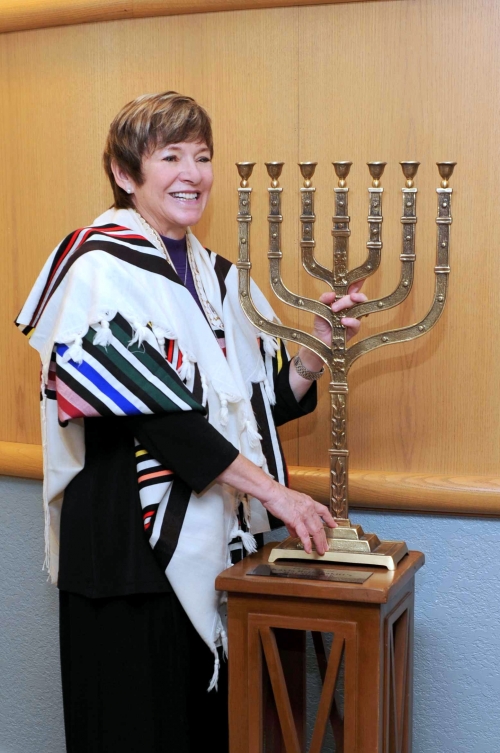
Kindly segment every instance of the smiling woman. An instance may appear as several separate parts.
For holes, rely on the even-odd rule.
[[[116,184],[129,194],[133,194],[135,208],[145,219],[163,235],[174,239],[180,239],[184,237],[189,226],[197,224],[200,219],[208,201],[213,181],[210,148],[203,142],[183,142],[156,149],[142,159],[142,182],[135,182],[119,164],[112,160],[111,167]]]
[[[214,589],[215,578],[234,558],[256,549],[256,537],[283,521],[308,550],[326,551],[324,524],[336,526],[327,508],[306,495],[288,489],[284,460],[276,427],[315,409],[315,381],[322,373],[320,360],[306,349],[299,351],[299,363],[290,363],[283,344],[255,330],[239,306],[237,270],[230,262],[203,247],[189,229],[201,219],[212,188],[212,132],[208,115],[192,98],[169,92],[141,97],[125,106],[111,124],[103,161],[114,194],[114,206],[88,226],[69,233],[48,259],[17,321],[41,356],[47,565],[60,590],[61,656],[66,737],[68,753],[190,751],[199,751],[210,739],[219,753],[228,750],[226,666],[219,659],[226,646],[223,598]],[[357,286],[343,300],[326,293],[321,298],[338,312],[365,298]],[[267,318],[274,312],[255,285],[251,296]],[[330,327],[317,318],[313,330],[317,337],[330,341]],[[349,336],[359,328],[357,320],[343,317]]]

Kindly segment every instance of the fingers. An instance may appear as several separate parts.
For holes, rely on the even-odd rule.
[[[334,291],[328,291],[320,295],[319,301],[325,304],[330,305],[335,301],[336,295]]]
[[[331,307],[333,312],[338,312],[347,309],[351,308],[358,303],[362,303],[368,300],[365,294],[358,292],[353,292],[353,293],[342,297],[334,302]]]
[[[307,497],[307,505],[303,512],[303,514],[293,527],[295,528],[296,535],[300,538],[306,552],[311,553],[313,549],[312,542],[317,553],[321,555],[328,551],[328,545],[323,522],[333,529],[337,524],[326,506]],[[286,526],[289,530],[292,526]]]
[[[365,281],[366,280],[362,279],[355,282],[350,285],[348,291],[348,295],[355,294],[359,293]]]
[[[314,542],[315,547],[318,554],[323,555],[328,550],[328,546],[327,542],[326,535],[323,525],[320,525],[312,534],[312,538]]]
[[[360,321],[354,318],[348,317],[343,317],[340,322],[345,326],[348,331],[347,335],[348,339],[349,339],[358,333],[361,325]]]
[[[312,552],[312,547],[310,535],[305,523],[301,521],[295,526],[296,534],[300,539],[303,545],[305,551],[309,554]]]
[[[337,523],[336,523],[334,518],[330,512],[327,506],[319,502],[315,502],[315,508],[317,513],[324,522],[328,527],[333,528],[337,527]]]

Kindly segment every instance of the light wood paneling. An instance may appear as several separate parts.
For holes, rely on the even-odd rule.
[[[383,233],[385,244],[381,269],[365,286],[369,298],[391,292],[399,277],[400,228],[402,175],[398,160],[419,159],[416,281],[410,297],[399,309],[371,316],[363,324],[364,335],[418,321],[431,304],[434,282],[437,159],[452,159],[458,162],[454,178],[450,292],[444,316],[431,333],[414,342],[376,350],[353,365],[350,378],[350,443],[352,467],[376,471],[469,475],[497,473],[500,463],[499,343],[493,331],[500,314],[498,253],[495,239],[500,234],[500,219],[496,195],[496,155],[498,151],[500,88],[495,73],[499,65],[500,4],[487,0],[424,0],[391,4],[300,9],[299,158],[319,160],[317,186],[319,256],[331,264],[330,216],[331,212],[332,159],[352,159],[350,204],[352,263],[353,267],[365,257],[368,172],[365,163],[369,160],[386,160]],[[321,409],[302,423],[299,466],[315,466],[328,441],[326,383],[322,383]],[[318,293],[322,286],[305,280],[302,287],[306,294]]]
[[[321,4],[327,2],[326,0],[0,0],[0,33],[102,21],[213,12],[257,9]],[[327,0],[330,2],[358,2],[361,0]]]
[[[444,478],[495,478],[500,461],[499,346],[491,331],[500,313],[497,292],[500,282],[494,239],[499,235],[500,218],[495,202],[495,159],[498,141],[500,5],[493,0],[392,0],[383,2],[229,12],[109,22],[0,35],[0,157],[4,175],[0,185],[0,275],[9,282],[0,301],[3,388],[0,399],[0,441],[36,445],[39,441],[37,398],[37,358],[11,324],[47,254],[69,230],[91,221],[111,200],[100,166],[100,154],[109,122],[122,104],[143,92],[171,88],[194,95],[213,115],[216,148],[214,197],[197,232],[207,246],[236,259],[236,160],[255,159],[252,242],[255,278],[266,290],[267,178],[262,162],[284,159],[284,277],[289,287],[317,296],[322,287],[304,276],[297,258],[298,160],[319,160],[316,176],[318,256],[331,264],[332,158],[355,161],[349,181],[353,265],[365,255],[367,159],[387,159],[385,179],[383,268],[365,286],[370,297],[389,292],[397,282],[400,244],[400,159],[420,158],[416,286],[410,298],[400,309],[364,319],[363,334],[413,322],[424,314],[432,297],[435,236],[436,159],[455,159],[450,294],[445,314],[432,333],[414,343],[378,350],[355,364],[350,379],[350,445],[353,469],[362,468],[376,490],[379,473]],[[295,466],[316,467],[327,464],[328,412],[322,383],[319,411],[284,432],[288,461]],[[275,306],[286,323],[297,323],[296,314]]]
[[[234,163],[240,159],[253,159],[261,163],[255,174],[255,212],[265,217],[267,175],[262,162],[276,156],[292,163],[297,155],[297,9],[213,14],[120,22],[1,35],[2,70],[11,74],[3,77],[0,149],[8,178],[0,185],[2,247],[11,251],[1,256],[3,278],[13,281],[0,304],[2,320],[11,323],[50,250],[72,229],[92,221],[112,200],[101,166],[101,153],[110,120],[124,103],[145,91],[159,91],[170,88],[191,94],[207,107],[213,119],[215,139],[215,181],[212,200],[199,229],[200,238],[211,248],[234,260],[237,252],[236,220],[238,175]],[[8,389],[2,392],[0,440],[33,443],[39,441],[36,383],[37,357],[10,325],[2,330],[2,353],[11,353],[6,365]],[[262,223],[252,231],[256,258],[263,258],[267,230]],[[291,257],[285,265],[287,278],[297,285],[297,261]],[[291,426],[286,436],[294,438],[287,451],[296,463],[297,427]],[[257,281],[267,290],[267,273],[264,266],[254,271]],[[297,231],[291,224],[284,230],[287,244],[296,243]],[[273,49],[281,66],[269,66],[268,49]],[[276,111],[287,125],[285,131],[276,127]],[[291,195],[284,201],[289,215],[295,203]],[[287,322],[296,322],[295,312],[283,312]]]

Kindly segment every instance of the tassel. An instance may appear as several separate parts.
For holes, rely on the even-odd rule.
[[[110,328],[109,322],[105,319],[102,319],[99,324],[99,326],[96,330],[96,334],[93,341],[93,345],[98,345],[106,347],[110,344],[113,338],[113,334]]]
[[[202,389],[202,405],[204,408],[207,404],[208,396],[208,382],[206,377],[205,374],[201,373],[200,375],[201,379]]]
[[[254,448],[259,446],[262,437],[257,430],[253,425],[251,421],[247,419],[245,422],[245,428],[247,432],[250,447]]]
[[[241,541],[246,551],[251,554],[257,552],[257,545],[254,536],[249,532],[243,531],[239,526],[237,519],[235,515],[235,522],[232,530],[230,534],[230,541],[235,538],[240,538]]]
[[[245,549],[249,554],[255,553],[257,550],[257,545],[254,536],[250,532],[246,532],[239,529],[236,536],[240,538]]]
[[[277,338],[262,332],[258,334],[262,341],[264,346],[264,350],[269,356],[274,357],[279,348]]]
[[[157,341],[161,351],[162,355],[166,356],[166,345],[165,347],[166,340],[175,340],[176,338],[173,333],[162,328],[154,325],[152,325],[153,334]]]
[[[217,686],[220,666],[220,662],[218,654],[217,649],[214,649],[213,652],[215,657],[214,662],[214,672],[207,690],[209,692],[214,689],[217,690],[218,688]]]
[[[226,396],[220,395],[221,406],[220,413],[220,422],[222,427],[225,427],[227,424],[229,415],[228,410],[228,400]]]
[[[223,654],[226,659],[227,659],[228,653],[228,637],[224,627],[221,627],[220,633],[221,643],[222,641]]]
[[[151,345],[156,348],[157,344],[156,338],[154,336],[152,331],[148,327],[137,322],[131,322],[134,334],[133,338],[129,341],[128,345],[129,347],[136,343],[140,347],[145,340]]]
[[[64,354],[62,358],[63,363],[66,363],[71,360],[76,363],[81,364],[83,360],[82,336],[76,334],[72,343]]]
[[[165,356],[166,351],[165,348],[165,335],[164,331],[157,327],[152,326],[153,333],[157,341],[162,355]]]
[[[250,509],[248,495],[242,493],[237,500],[241,503],[243,511],[243,517],[245,524],[250,531],[251,526],[250,523]]]
[[[270,384],[268,378],[267,380],[267,377],[263,379],[263,383],[265,391],[271,405],[274,405],[276,401],[274,391]]]
[[[195,359],[190,356],[190,355],[183,352],[182,354],[183,360],[181,365],[177,372],[181,380],[186,382],[190,382],[194,377],[194,365]]]

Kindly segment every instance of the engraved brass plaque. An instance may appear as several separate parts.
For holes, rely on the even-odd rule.
[[[316,580],[363,584],[373,573],[373,571],[367,571],[341,570],[336,568],[326,567],[320,567],[313,565],[282,565],[272,564],[270,565],[262,564],[245,574],[250,575]]]

